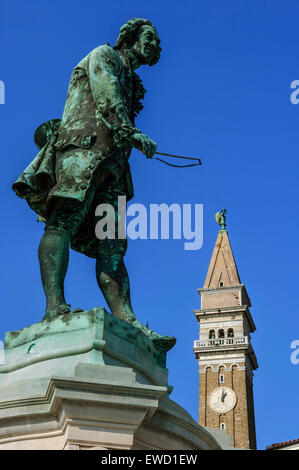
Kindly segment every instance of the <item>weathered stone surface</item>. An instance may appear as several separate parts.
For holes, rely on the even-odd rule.
[[[194,421],[188,413],[168,398],[166,387],[143,385],[137,382],[130,384],[121,381],[108,384],[101,380],[65,379],[61,377],[53,377],[47,381],[31,380],[31,392],[27,386],[27,392],[19,390],[19,396],[9,397],[9,401],[3,401],[3,389],[0,401],[0,450],[17,449],[50,449],[54,450],[71,449],[91,449],[95,448],[106,449],[173,449],[177,450],[222,449],[216,439],[208,432]],[[8,396],[10,387],[5,387]]]
[[[136,328],[108,313],[102,308],[98,307],[88,311],[72,314],[65,314],[50,320],[45,320],[18,331],[6,333],[4,354],[5,364],[0,366],[0,383],[7,382],[14,382],[28,376],[40,378],[52,374],[61,374],[66,377],[73,376],[81,369],[76,366],[82,362],[99,366],[107,365],[132,367],[141,382],[162,385],[168,385],[168,373],[165,367],[166,361],[166,353],[157,350],[151,341],[143,332]],[[86,373],[91,373],[87,367]]]
[[[161,365],[162,358],[165,364],[166,353],[157,352],[147,337],[139,330],[105,312],[104,308],[96,308],[91,310],[37,323],[17,332],[7,333],[5,339],[5,363],[0,368],[0,450],[11,449],[54,449],[58,450],[103,449],[221,449],[221,445],[182,408],[168,397],[172,387],[168,386],[167,369]]]

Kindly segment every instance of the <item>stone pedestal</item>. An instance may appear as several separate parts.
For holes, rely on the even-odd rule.
[[[0,368],[0,450],[11,449],[51,449],[55,450],[78,449],[221,449],[219,439],[197,424],[187,412],[168,397],[172,389],[168,384],[168,375],[166,367],[166,354],[158,351],[142,332],[109,314],[102,308],[96,308],[85,312],[65,315],[50,321],[43,321],[18,331],[7,333],[5,337],[4,359]]]

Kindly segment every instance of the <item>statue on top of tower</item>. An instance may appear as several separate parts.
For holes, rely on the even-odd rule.
[[[226,209],[222,209],[221,212],[219,211],[215,214],[215,218],[217,223],[222,227],[222,230],[226,230]]]

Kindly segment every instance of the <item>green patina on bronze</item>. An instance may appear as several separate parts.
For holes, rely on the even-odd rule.
[[[222,227],[222,230],[226,230],[226,213],[227,213],[226,209],[222,209],[221,212],[219,211],[215,214],[215,218],[217,223]]]
[[[96,352],[98,363],[109,365],[113,357],[117,361],[124,359],[126,364],[147,371],[151,376],[164,381],[167,385],[166,352],[155,347],[150,338],[141,331],[109,314],[102,308],[97,307],[91,310],[75,314],[71,313],[59,316],[48,322],[42,321],[34,324],[15,332],[6,332],[4,341],[6,362],[8,366],[15,370],[27,366],[31,363],[37,363],[44,360],[57,357],[68,358],[77,354],[84,354],[79,360],[86,366],[90,361],[95,364],[95,354],[89,356],[88,351]],[[0,375],[7,372],[6,365],[0,366]],[[78,358],[74,357],[74,363],[78,364]],[[77,349],[86,347],[84,352]],[[83,341],[78,343],[78,337]],[[123,353],[123,358],[118,357]]]
[[[98,283],[113,314],[141,329],[163,350],[170,349],[175,343],[174,337],[164,337],[141,325],[134,314],[131,306],[129,280],[123,260],[127,246],[126,240],[121,239],[109,240],[98,240],[95,236],[95,207],[104,201],[114,205],[117,213],[117,197],[123,194],[129,201],[133,196],[133,185],[128,161],[133,147],[139,149],[150,159],[156,151],[157,144],[135,127],[135,118],[141,110],[145,91],[141,81],[135,70],[142,65],[153,65],[158,62],[161,50],[159,37],[155,28],[149,20],[133,18],[122,27],[115,46],[111,47],[108,43],[93,50],[75,67],[72,73],[62,120],[54,119],[41,125],[35,133],[34,139],[40,151],[14,184],[13,189],[19,197],[26,199],[30,207],[38,214],[38,218],[46,223],[45,232],[39,247],[39,257],[42,281],[47,301],[45,320],[50,320],[58,315],[70,313],[70,305],[66,303],[64,295],[64,280],[68,265],[69,245],[75,250],[96,259],[96,272]]]

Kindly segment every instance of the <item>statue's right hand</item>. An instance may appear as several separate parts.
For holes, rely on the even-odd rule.
[[[152,158],[152,157],[156,152],[157,148],[157,144],[145,134],[136,133],[131,136],[130,140],[132,145],[143,153],[148,157],[146,158]]]

